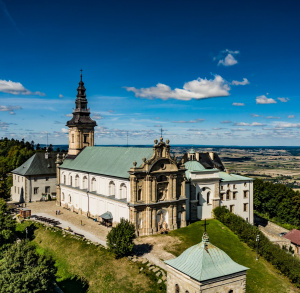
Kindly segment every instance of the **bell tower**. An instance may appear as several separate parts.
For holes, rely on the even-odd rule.
[[[75,108],[73,111],[73,116],[71,120],[67,121],[66,127],[69,127],[69,142],[68,157],[77,156],[82,149],[87,146],[94,146],[94,127],[97,126],[96,122],[90,118],[90,111],[87,107],[88,102],[86,97],[84,84],[82,80],[82,69],[81,71],[81,79],[78,86],[77,91],[77,97],[75,103]]]

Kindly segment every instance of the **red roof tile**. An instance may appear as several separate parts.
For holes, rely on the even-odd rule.
[[[300,245],[300,230],[292,229],[294,230],[292,230],[282,237],[288,238],[287,239],[291,240],[291,242],[295,244]]]

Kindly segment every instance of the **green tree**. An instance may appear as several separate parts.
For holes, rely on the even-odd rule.
[[[4,249],[10,244],[14,242],[15,236],[16,221],[12,219],[11,215],[8,212],[8,211],[5,200],[4,200],[0,198],[0,252]]]
[[[37,254],[35,247],[30,245],[27,241],[21,241],[20,243],[16,243],[4,252],[0,261],[0,292],[3,293],[28,292],[54,292],[55,275],[58,269],[54,266],[54,261],[49,257]]]
[[[126,220],[122,218],[120,223],[109,232],[107,236],[107,244],[109,249],[114,252],[117,258],[120,258],[124,256],[128,255],[132,252],[134,245],[133,241],[136,236],[135,235],[135,229],[134,225],[127,220]]]

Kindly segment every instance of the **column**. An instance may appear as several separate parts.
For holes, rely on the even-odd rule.
[[[166,199],[171,200],[173,199],[173,177],[174,179],[173,175],[170,175],[169,178],[168,198]]]
[[[183,181],[182,180],[181,189],[181,197],[186,198],[185,191],[185,177]]]
[[[176,181],[177,176],[175,175],[171,176],[173,177],[173,199],[176,200],[176,195],[177,191],[176,193],[177,189],[176,191],[177,188],[176,187],[177,179]]]
[[[170,205],[168,209],[168,228],[171,230],[173,230],[173,205]]]
[[[135,177],[131,177],[130,179],[131,189],[130,187],[131,191],[131,195],[130,202],[135,203],[137,200],[137,178]]]
[[[173,208],[173,229],[177,229],[177,205],[174,205]]]
[[[156,233],[157,231],[157,212],[156,208],[153,208],[152,211],[152,229],[153,233]]]
[[[150,207],[146,207],[145,214],[146,212],[145,218],[146,222],[145,225],[146,223],[145,228],[145,234],[148,235],[152,233],[150,233],[151,227],[151,209]]]
[[[181,227],[186,227],[186,206],[184,205],[182,210],[181,219]]]
[[[149,176],[149,180],[148,185],[149,183],[148,187],[149,201],[149,202],[153,201],[152,189],[153,179],[153,178]]]
[[[155,202],[157,201],[157,186],[156,177],[153,177],[152,188],[152,201]]]

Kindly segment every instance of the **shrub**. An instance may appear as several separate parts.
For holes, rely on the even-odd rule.
[[[250,247],[254,249],[256,248],[256,235],[259,235],[259,248],[258,253],[271,263],[287,277],[298,287],[300,288],[300,261],[282,249],[278,246],[272,243],[257,227],[252,225],[247,222],[242,218],[232,213],[225,207],[216,207],[214,211],[215,218],[224,224],[234,232],[243,241]]]
[[[132,252],[134,245],[133,241],[135,237],[135,228],[133,224],[126,220],[122,218],[120,223],[109,232],[107,236],[107,244],[109,249],[114,252],[117,258],[119,258],[128,255]]]

